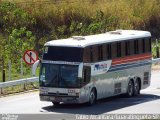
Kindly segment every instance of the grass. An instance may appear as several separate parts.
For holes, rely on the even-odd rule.
[[[35,24],[26,24],[29,26],[26,26],[34,35],[36,39],[33,44],[34,44],[34,49],[38,51],[41,55],[44,43],[50,40],[54,39],[58,39],[65,38],[75,35],[84,35],[100,33],[112,30],[119,29],[131,29],[146,30],[151,32],[153,37],[156,38],[160,37],[159,31],[160,29],[160,0],[55,0],[57,1],[49,0],[7,0],[0,0],[0,5],[4,2],[9,1],[16,4],[17,7],[22,9],[35,19]],[[17,63],[13,63],[11,78],[12,80],[21,78],[19,65]],[[25,67],[24,77],[31,77],[31,70],[26,65]],[[0,48],[1,46],[1,38],[7,38],[7,34],[3,31],[3,33],[0,29]],[[6,65],[6,80],[8,80],[8,73],[7,62]],[[1,24],[1,19],[6,17],[0,17],[0,27],[3,26],[3,21]],[[2,74],[0,69],[0,81],[2,81]],[[13,24],[18,24],[16,18],[14,18],[15,23]],[[8,26],[12,26],[13,22],[7,24]],[[155,57],[155,48],[153,48],[153,54]],[[17,61],[17,60],[13,58],[13,61]],[[5,61],[9,61],[6,58]],[[14,13],[10,15],[14,15]],[[0,13],[1,16],[1,10]],[[21,14],[24,15],[26,14]],[[19,26],[22,27],[24,26]]]
[[[39,45],[34,47],[37,49],[40,49],[46,41],[53,39],[57,39],[69,37],[73,35],[85,35],[99,33],[112,30],[119,29],[138,29],[151,31],[152,35],[156,37],[160,36],[158,31],[160,28],[160,4],[159,0],[102,0],[58,0],[54,1],[48,0],[27,0],[29,1],[21,0],[8,0],[8,1],[16,3],[17,6],[21,8],[34,17],[36,21],[36,25],[30,25],[32,31],[36,36],[37,39],[35,45]],[[7,1],[3,0],[1,1]]]
[[[2,93],[3,97],[5,95],[12,94],[16,93],[23,92],[30,90],[34,90],[39,88],[39,83],[37,82],[33,83],[29,83],[24,85],[26,86],[22,85],[18,85],[10,87],[3,88],[3,89],[0,94],[1,95]]]
[[[21,72],[17,73],[17,71],[13,68],[11,69],[13,69],[11,73],[11,80],[16,80],[30,77],[33,77],[31,73],[32,69],[31,71],[31,67],[29,71],[28,69],[23,75],[22,77],[20,73]],[[8,71],[6,68],[6,81],[9,81],[9,78]],[[36,76],[39,76],[39,67],[38,67],[36,72]],[[0,82],[2,82],[2,71],[0,71]],[[28,72],[27,73],[27,71],[28,71]]]
[[[96,23],[100,23],[105,22],[105,30],[110,31],[110,30],[121,29],[140,29],[152,31],[153,35],[158,35],[158,31],[154,31],[160,27],[156,26],[160,24],[159,20],[160,16],[160,5],[158,0],[122,0],[108,0],[62,0],[56,1],[58,2],[48,0],[48,2],[45,0],[34,0],[34,2],[30,1],[18,0],[14,0],[14,2],[16,2],[18,6],[30,13],[36,20],[37,22],[37,26],[42,35],[41,36],[45,36],[49,35],[49,37],[54,39],[66,37],[70,36],[74,34],[94,34],[94,33],[90,25]],[[103,32],[102,30],[104,26],[97,28],[101,30],[98,30],[94,32],[99,32]],[[79,26],[79,23],[82,23],[82,26]]]

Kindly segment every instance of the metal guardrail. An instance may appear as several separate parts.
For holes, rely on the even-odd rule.
[[[35,82],[37,82],[39,78],[37,77],[31,77],[33,78],[28,78],[17,80],[11,81],[0,83],[0,89],[3,88],[12,86],[25,84]]]
[[[156,58],[158,59],[152,59],[152,64],[160,63],[160,58]]]
[[[38,79],[40,78],[36,77],[31,77],[33,78],[28,78],[17,80],[5,82],[0,83],[0,89],[2,89],[6,87],[9,87],[19,85],[24,85],[28,83],[38,82]],[[152,64],[160,63],[160,58],[156,58],[158,59],[152,59]]]

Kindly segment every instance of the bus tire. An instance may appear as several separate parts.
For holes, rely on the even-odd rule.
[[[89,100],[88,105],[90,105],[90,106],[96,103],[97,99],[97,95],[96,90],[97,89],[93,88],[90,93],[89,96]]]
[[[58,102],[52,102],[54,106],[59,106],[60,103]]]
[[[136,79],[135,83],[134,84],[134,95],[136,96],[140,94],[140,83],[139,79]]]
[[[127,91],[127,95],[126,93],[127,97],[132,97],[134,94],[134,84],[132,80],[129,80]]]

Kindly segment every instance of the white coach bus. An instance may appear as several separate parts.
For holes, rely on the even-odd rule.
[[[40,101],[51,101],[54,105],[58,105],[60,102],[69,103],[87,103],[91,105],[95,103],[99,99],[117,95],[121,94],[125,94],[130,97],[140,94],[140,90],[145,88],[150,85],[152,56],[151,53],[151,36],[150,32],[146,31],[130,30],[116,30],[100,34],[85,36],[74,36],[71,38],[51,41],[47,42],[44,46],[44,51],[41,62],[40,73],[39,77],[40,87]]]

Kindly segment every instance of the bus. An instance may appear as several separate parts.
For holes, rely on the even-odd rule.
[[[50,101],[55,105],[59,105],[61,101],[61,103],[87,103],[91,105],[95,104],[97,100],[104,98],[118,95],[125,94],[129,97],[135,96],[140,94],[140,90],[147,88],[150,84],[151,72],[152,57],[151,50],[151,34],[149,31],[133,30],[116,30],[100,34],[84,36],[74,36],[70,38],[57,40],[53,40],[45,43],[42,58],[40,62],[40,71],[39,80],[40,86],[39,90],[40,90],[39,96],[41,101]],[[37,61],[33,67],[33,69],[36,69],[36,65],[40,61]]]

